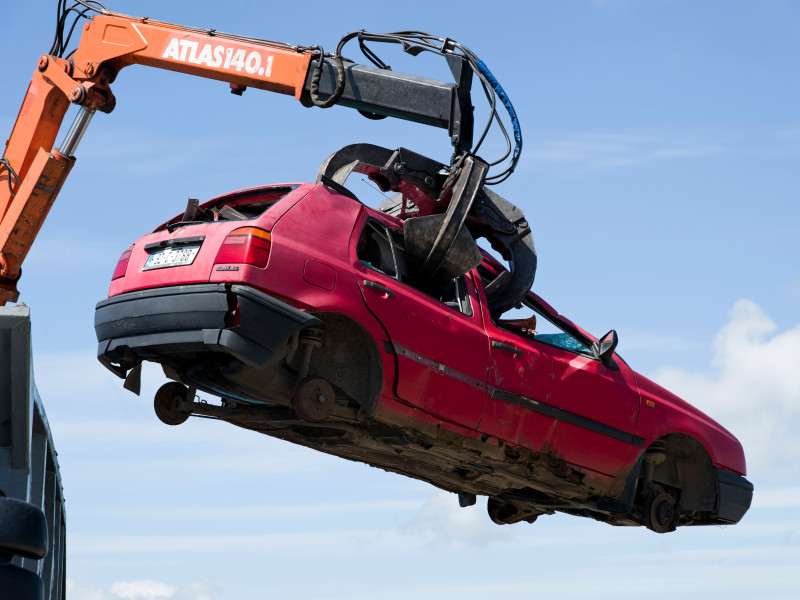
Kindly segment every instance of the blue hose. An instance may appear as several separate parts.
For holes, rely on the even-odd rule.
[[[508,112],[513,127],[515,143],[516,143],[513,153],[511,163],[508,169],[509,174],[514,171],[521,154],[522,144],[522,137],[520,125],[518,118],[511,102],[505,91],[482,60],[478,60],[476,64],[480,71],[488,81],[498,96]]]

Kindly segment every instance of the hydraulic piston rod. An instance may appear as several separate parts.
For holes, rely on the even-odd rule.
[[[82,107],[66,135],[61,147],[57,151],[62,155],[66,157],[73,157],[76,150],[95,112],[95,110]]]

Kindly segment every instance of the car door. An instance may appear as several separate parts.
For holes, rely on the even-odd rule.
[[[617,357],[613,366],[606,366],[593,354],[592,341],[573,325],[559,316],[537,296],[530,294],[528,302],[538,316],[537,332],[530,341],[536,352],[548,356],[552,361],[552,385],[547,403],[555,409],[557,418],[550,441],[553,452],[568,462],[613,477],[631,460],[641,440],[634,435],[640,402],[639,392],[632,372],[622,360]]]
[[[433,289],[424,282],[411,284],[399,234],[374,218],[364,218],[357,248],[354,266],[366,305],[381,323],[390,337],[387,343],[396,356],[397,374],[395,392],[401,399],[439,418],[475,429],[480,421],[486,398],[486,381],[489,361],[488,344],[474,284],[467,276]]]
[[[491,367],[487,405],[479,430],[525,447],[540,451],[571,464],[598,473],[592,479],[601,486],[611,482],[621,467],[630,461],[640,440],[634,434],[639,407],[639,396],[632,371],[619,359],[615,368],[606,367],[592,354],[592,341],[533,294],[528,294],[523,307],[487,324],[491,346]]]
[[[538,352],[524,335],[503,329],[490,322],[486,325],[490,343],[490,366],[488,394],[486,408],[478,430],[483,433],[494,436],[509,443],[540,452],[547,452],[556,422],[555,418],[546,411],[536,409],[548,406],[551,397],[553,365],[551,357],[546,353]]]

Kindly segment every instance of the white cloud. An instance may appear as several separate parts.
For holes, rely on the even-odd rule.
[[[81,585],[74,581],[73,579],[67,578],[66,583],[66,597],[72,600],[110,600],[108,595],[101,590],[91,587]]]
[[[292,504],[270,504],[242,506],[233,504],[225,507],[227,521],[246,519],[264,521],[268,519],[279,520],[290,518],[311,518],[341,515],[374,513],[383,514],[405,513],[418,510],[420,506],[420,501],[414,500],[387,500],[307,504],[298,503]],[[92,510],[94,515],[106,515],[126,519],[134,518],[167,519],[171,522],[182,520],[212,519],[219,516],[220,510],[219,506],[182,506],[178,507],[166,506],[156,506],[124,507],[116,506]],[[452,510],[452,497],[447,508]]]
[[[113,595],[123,600],[160,600],[173,598],[177,588],[160,582],[149,580],[141,580],[137,581],[123,581],[114,583],[110,586],[110,590]]]
[[[537,143],[527,157],[538,162],[561,163],[570,163],[571,168],[576,165],[589,169],[608,169],[642,164],[657,161],[715,156],[732,150],[723,143],[700,138],[678,136],[670,132],[649,131],[640,133],[588,133],[568,134],[556,139],[545,139]]]
[[[779,488],[759,490],[754,499],[754,506],[760,508],[769,509],[792,508],[800,508],[800,486],[794,486],[796,487]]]
[[[675,333],[671,334],[667,333],[653,333],[646,331],[634,331],[626,332],[624,336],[624,353],[637,351],[642,350],[656,350],[661,354],[668,352],[672,354],[684,354],[687,352],[694,352],[703,349],[705,346],[695,339],[689,339],[685,336]]]
[[[556,137],[538,139],[526,155],[528,161],[568,165],[570,169],[602,170],[675,160],[706,158],[724,155],[775,157],[797,156],[800,152],[800,141],[795,128],[778,130],[686,131],[662,128],[650,128],[642,130],[627,132],[604,133],[586,132],[564,133]]]
[[[800,370],[798,366],[798,349],[800,345],[800,324],[782,333],[758,305],[748,300],[739,300],[732,308],[729,321],[716,336],[713,343],[713,374],[708,375],[671,368],[662,369],[655,375],[655,379],[703,410],[737,435],[744,445],[751,476],[790,478],[800,475]]]
[[[455,493],[437,492],[424,503],[417,514],[407,525],[406,532],[410,535],[424,541],[430,547],[484,547],[490,544],[513,542],[514,528],[498,526],[491,522],[485,512],[485,499],[473,508],[459,509]]]
[[[112,583],[106,591],[92,587],[84,586],[68,578],[66,584],[67,597],[71,600],[212,600],[219,597],[215,586],[195,582],[180,586],[171,585],[166,583],[152,580],[144,580],[122,581]]]
[[[219,597],[218,591],[215,586],[211,587],[205,584],[196,583],[192,583],[179,589],[175,595],[176,600],[210,600]]]
[[[197,571],[216,572],[221,585],[166,585],[177,589],[164,600],[207,600],[262,597],[336,599],[435,597],[445,600],[485,598],[487,594],[509,598],[529,598],[531,590],[555,597],[617,597],[622,581],[626,589],[659,598],[670,597],[652,586],[669,585],[670,594],[680,591],[690,594],[713,587],[735,598],[739,584],[725,576],[733,571],[755,588],[785,590],[796,580],[787,576],[796,562],[800,525],[791,509],[765,513],[758,504],[744,522],[734,527],[688,527],[663,537],[641,528],[618,528],[564,515],[540,518],[534,525],[494,526],[485,515],[485,502],[467,509],[458,509],[454,494],[435,492],[410,521],[362,529],[358,520],[322,519],[312,523],[287,522],[289,530],[283,533],[268,533],[256,523],[243,534],[207,535],[199,525],[197,535],[73,536],[70,549],[76,572],[92,572],[121,563],[145,573],[173,562],[183,570],[192,564]],[[292,578],[301,563],[328,566],[317,578]],[[69,596],[71,600],[130,600],[110,592]],[[245,586],[236,573],[271,573],[270,577]],[[776,489],[770,502],[782,504],[794,490]],[[399,586],[391,566],[402,563],[406,567]],[[568,579],[575,564],[582,564],[582,581]],[[353,563],[367,575],[354,580],[347,575]],[[666,573],[680,573],[679,581],[667,581]],[[448,565],[459,564],[456,577]],[[796,597],[779,593],[770,597]],[[328,530],[335,520],[338,527]]]

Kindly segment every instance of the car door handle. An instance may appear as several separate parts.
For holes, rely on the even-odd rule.
[[[491,345],[496,348],[510,352],[518,356],[522,356],[522,350],[512,345],[501,342],[497,340],[492,340]]]
[[[363,285],[368,288],[370,288],[383,293],[390,297],[390,298],[394,296],[394,292],[388,288],[380,284],[370,280],[363,280]]]

